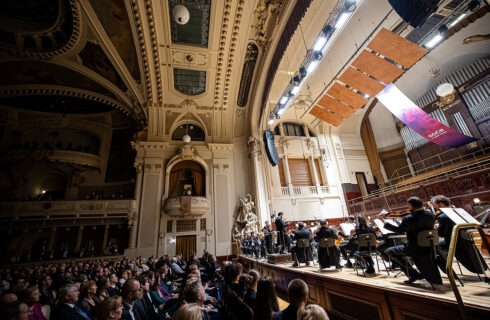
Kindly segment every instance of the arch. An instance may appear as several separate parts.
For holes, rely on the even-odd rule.
[[[181,141],[184,135],[187,134],[191,137],[191,141],[205,141],[205,135],[204,130],[199,126],[194,124],[188,123],[186,123],[179,126],[173,131],[172,136],[172,140],[175,141]]]
[[[206,195],[205,185],[206,183],[206,177],[204,168],[198,162],[191,160],[184,160],[175,164],[170,171],[169,176],[169,197],[178,197],[182,195],[189,195],[201,197]]]
[[[186,124],[191,124],[195,125],[199,127],[203,130],[205,135],[205,140],[209,135],[208,129],[203,121],[194,113],[189,111],[190,112],[184,113],[183,113],[177,117],[177,118],[173,123],[170,128],[169,133],[173,133],[178,126]]]
[[[276,127],[278,131],[279,125],[283,125],[289,123],[294,125],[298,125],[302,126],[307,129],[310,133],[310,137],[312,132],[313,133],[313,137],[317,137],[318,136],[318,132],[308,124],[304,122],[294,120],[286,119],[277,123],[275,127],[274,128],[274,132],[276,135]],[[291,135],[285,134],[285,136],[305,136],[306,138],[306,132],[304,132],[304,135]]]
[[[199,164],[204,170],[204,197],[209,198],[210,194],[210,183],[208,178],[210,174],[209,168],[204,159],[203,159],[196,154],[194,148],[189,147],[193,153],[190,154],[186,152],[182,152],[176,155],[170,159],[167,165],[165,173],[165,186],[164,184],[165,190],[163,197],[162,195],[162,200],[169,198],[169,194],[170,174],[171,170],[179,163],[183,161],[190,160],[195,162]]]

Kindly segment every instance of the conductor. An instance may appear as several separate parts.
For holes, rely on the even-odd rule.
[[[277,244],[280,249],[280,253],[283,254],[286,246],[285,237],[285,227],[289,225],[289,222],[285,222],[283,219],[283,212],[279,212],[277,217],[275,221],[276,229],[278,233],[277,242]]]

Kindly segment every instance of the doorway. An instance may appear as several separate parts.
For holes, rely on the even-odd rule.
[[[189,261],[192,253],[196,253],[196,237],[195,235],[191,235],[189,236],[177,236],[176,239],[176,255],[181,254],[182,254],[182,256],[185,261]]]

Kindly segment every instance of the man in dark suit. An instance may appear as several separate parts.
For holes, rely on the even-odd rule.
[[[116,296],[120,294],[120,291],[118,287],[118,278],[116,274],[114,273],[113,272],[110,276],[110,284],[109,288],[107,288],[108,293],[110,297]]]
[[[399,265],[410,280],[404,281],[409,284],[424,278],[433,284],[442,284],[442,280],[438,269],[432,256],[432,249],[429,247],[419,247],[417,244],[417,233],[424,230],[432,230],[434,227],[435,217],[431,212],[424,210],[422,201],[417,197],[412,197],[408,199],[408,205],[411,213],[405,216],[399,226],[395,226],[389,223],[385,223],[383,227],[396,233],[401,233],[406,232],[407,236],[407,244],[391,247],[385,251],[390,257],[392,261]],[[412,257],[420,273],[409,264],[407,260],[407,256]],[[404,265],[408,266],[407,270]]]
[[[297,240],[304,239],[310,240],[311,234],[311,230],[303,228],[305,226],[303,222],[299,222],[298,227],[300,227],[296,231],[294,236],[294,240],[299,241]],[[297,248],[297,241],[296,245],[291,246],[291,251],[292,257],[294,261],[293,266],[298,266],[298,258],[299,248]],[[306,265],[308,266],[310,261],[314,260],[313,259],[312,253],[310,247],[306,247],[308,248],[304,248],[305,252]]]
[[[73,284],[67,284],[60,288],[58,295],[59,303],[52,318],[52,319],[57,320],[91,320],[89,316],[86,313],[76,306],[80,293],[77,285]]]
[[[338,248],[336,246],[329,248],[318,248],[318,261],[322,269],[323,268],[327,268],[331,266],[336,266],[336,268],[340,268],[340,253]],[[332,228],[329,228],[326,220],[322,220],[320,223],[320,229],[317,230],[315,237],[315,241],[318,242],[323,238],[331,238],[335,242],[337,236]],[[328,249],[328,254],[326,253]]]
[[[309,291],[307,284],[303,280],[299,279],[294,279],[289,283],[288,288],[288,294],[289,306],[285,309],[274,314],[273,320],[296,320],[297,318],[298,309],[306,305],[308,297]]]
[[[289,225],[289,223],[285,222],[283,219],[283,212],[279,212],[277,217],[275,221],[276,229],[278,233],[277,242],[277,244],[280,248],[280,254],[284,253],[285,245],[286,245],[285,240],[285,227]]]
[[[138,280],[134,279],[128,279],[124,284],[122,288],[123,307],[123,311],[121,319],[126,320],[149,320],[149,315],[145,311],[141,303],[137,302],[142,296],[141,291],[141,286]]]
[[[273,253],[272,242],[272,233],[273,231],[269,221],[265,221],[265,225],[262,230],[262,232],[264,235],[265,245],[267,252],[267,254],[271,254]]]

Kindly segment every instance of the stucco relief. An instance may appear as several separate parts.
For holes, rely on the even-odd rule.
[[[234,212],[233,217],[234,221],[232,229],[232,239],[233,243],[240,243],[246,234],[253,232],[258,233],[258,221],[257,216],[255,213],[255,203],[252,199],[252,195],[248,194],[239,198],[239,202]]]

